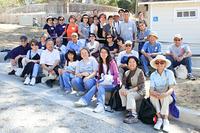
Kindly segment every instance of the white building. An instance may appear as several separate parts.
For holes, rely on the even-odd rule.
[[[170,42],[174,41],[172,39],[174,34],[179,33],[184,37],[184,42],[191,44],[197,45],[198,43],[198,48],[200,48],[200,0],[184,0],[180,1],[166,1],[146,2],[139,2],[139,9],[137,10],[144,12],[146,17],[147,17],[147,21],[149,24],[149,28],[152,30],[157,32],[159,36],[159,40],[162,41]]]

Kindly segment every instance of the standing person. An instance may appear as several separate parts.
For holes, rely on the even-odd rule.
[[[122,80],[124,73],[124,72],[128,70],[127,61],[128,61],[128,57],[131,56],[136,56],[134,57],[138,58],[138,52],[132,49],[134,48],[132,48],[133,46],[131,41],[126,41],[125,44],[125,50],[119,53],[118,57],[117,58],[117,64],[119,68],[120,78],[120,80]]]
[[[90,33],[94,33],[95,35],[96,36],[97,36],[98,26],[97,26],[99,22],[98,17],[99,16],[94,16],[93,19],[94,20],[91,26],[90,27]]]
[[[125,118],[123,121],[124,123],[131,124],[137,122],[138,122],[138,116],[136,110],[136,101],[141,99],[144,98],[145,94],[145,78],[144,74],[142,70],[138,68],[138,58],[137,58],[134,56],[129,56],[128,59],[127,66],[128,64],[128,71],[126,71],[123,77],[122,84],[122,86],[119,92],[123,107],[126,107],[127,113]]]
[[[56,29],[55,27],[56,31],[58,37],[62,37],[62,35],[65,30],[66,25],[65,22],[65,18],[63,16],[59,16],[58,19],[58,25],[56,25]]]
[[[55,28],[58,24],[58,18],[57,17],[53,17],[53,24]]]
[[[107,34],[106,37],[106,44],[104,46],[108,48],[112,57],[116,57],[114,56],[118,53],[118,49],[119,49],[117,44],[114,42],[114,38],[111,34]]]
[[[130,20],[129,17],[130,15],[128,10],[125,10],[124,13],[124,21],[120,23],[120,37],[122,37],[125,41],[129,40],[133,42],[135,40],[136,32],[137,34],[137,29],[136,24],[134,20]]]
[[[139,28],[137,36],[138,42],[139,42],[138,47],[139,57],[142,55],[141,51],[145,42],[147,41],[147,37],[148,37],[151,31],[148,29],[143,21],[139,21],[138,24],[138,28]]]
[[[86,45],[86,46],[89,50],[90,51],[90,55],[91,55],[97,58],[99,54],[100,45],[98,41],[96,41],[96,37],[94,33],[90,33],[89,37],[89,41]]]
[[[143,70],[145,74],[146,77],[149,77],[150,76],[150,72],[148,66],[150,61],[154,58],[159,54],[161,54],[161,43],[157,41],[158,37],[156,33],[152,32],[151,32],[148,37],[148,41],[146,42],[145,43],[141,51],[142,54],[140,58],[142,66],[143,66]]]
[[[120,9],[118,12],[119,16],[119,21],[124,21],[124,14],[125,10],[124,9]]]
[[[66,60],[65,64],[64,69],[58,69],[59,76],[59,80],[61,89],[64,89],[65,93],[68,94],[72,92],[71,80],[75,77],[75,69],[77,65],[78,61],[76,59],[76,54],[74,50],[68,50],[68,51],[65,55]]]
[[[105,40],[103,36],[103,28],[106,24],[106,14],[103,13],[99,15],[99,22],[97,26],[98,28],[97,34],[98,40],[101,44],[105,44],[106,41]]]
[[[85,45],[89,35],[90,29],[90,27],[88,23],[89,17],[87,14],[85,14],[82,16],[82,20],[79,26],[78,32],[79,36],[79,41],[80,39],[81,43]]]
[[[117,34],[118,36],[117,31],[115,27],[113,22],[114,20],[113,21],[113,17],[111,14],[108,18],[108,24],[106,24],[103,28],[103,37],[106,37],[106,35],[111,34],[114,38],[115,41],[117,38]]]
[[[121,22],[119,19],[119,15],[118,14],[114,14],[114,17],[113,15],[114,22],[113,23],[117,33],[117,36],[119,36],[120,31],[119,26]]]
[[[74,15],[70,15],[69,19],[68,20],[69,23],[66,25],[65,30],[65,31],[62,36],[67,37],[67,40],[68,42],[73,39],[71,37],[72,33],[78,33],[78,24],[76,24],[76,19]],[[66,36],[64,36],[65,33]]]
[[[97,106],[94,110],[94,112],[99,113],[104,111],[105,97],[105,92],[108,91],[113,91],[117,88],[115,87],[120,84],[119,75],[118,69],[116,64],[114,60],[113,60],[111,56],[108,48],[104,47],[103,46],[100,50],[100,57],[99,64],[98,77],[96,85],[95,85],[82,97],[76,102],[75,101],[75,106],[80,107],[86,106],[90,103],[92,98],[95,94],[97,91]],[[111,79],[112,78],[110,83],[108,84],[101,84],[100,80],[101,80],[103,77],[105,81],[106,80],[105,78],[106,76],[104,75],[110,75]]]
[[[53,23],[53,17],[52,16],[48,16],[46,20],[46,23],[43,28],[45,31],[45,32],[48,36],[49,37],[53,39],[56,39],[57,36],[54,24]]]
[[[24,36],[24,35],[20,37],[20,44],[21,42],[20,46],[17,47],[13,49],[5,56],[4,60],[6,59],[10,59],[11,67],[12,70],[7,74],[10,75],[14,75],[17,70],[17,68],[21,68],[25,67],[22,65],[24,65],[22,61],[22,60],[26,55],[28,51],[29,50],[31,49],[29,43],[28,45],[28,40],[27,36]]]
[[[150,91],[149,89],[150,99],[151,103],[152,103],[156,110],[156,114],[158,118],[158,119],[154,127],[156,130],[160,130],[161,128],[162,125],[163,127],[163,131],[168,132],[169,132],[169,119],[168,121],[169,111],[175,117],[179,117],[179,112],[175,105],[175,101],[174,86],[176,83],[174,75],[172,71],[167,69],[171,64],[170,60],[166,59],[163,55],[158,55],[153,59],[151,60],[150,65],[157,70],[153,72],[150,77]]]
[[[138,17],[137,15],[138,19],[136,22],[137,28],[139,31],[139,22],[143,22],[145,25],[145,27],[147,27],[147,23],[144,18],[144,13],[140,11],[139,13],[138,11]]]
[[[80,52],[81,54],[82,60],[78,63],[76,68],[75,75],[76,77],[72,79],[71,84],[72,82],[72,86],[77,92],[76,96],[80,96],[86,93],[84,92],[87,91],[91,89],[95,84],[96,82],[95,77],[97,72],[98,66],[98,64],[95,58],[90,56],[90,53],[88,49],[86,48],[82,48]]]
[[[60,55],[58,50],[54,49],[54,44],[53,40],[49,39],[46,44],[46,49],[42,52],[40,60],[40,63],[42,67],[44,75],[46,76],[42,78],[42,83],[46,83],[48,87],[52,88],[53,86],[52,80],[53,82],[57,77],[58,75],[59,77],[58,71],[60,59]]]
[[[174,68],[181,64],[185,65],[187,69],[188,73],[188,79],[193,80],[197,79],[193,76],[192,71],[192,63],[191,59],[192,53],[189,46],[183,43],[183,39],[181,35],[180,34],[176,34],[175,36],[174,34],[174,44],[171,44],[169,48],[169,49],[166,54],[168,59],[170,60],[172,64],[171,65],[169,68],[174,72]]]
[[[32,39],[30,43],[31,47],[31,50],[28,51],[26,56],[25,59],[26,64],[22,73],[21,77],[27,76],[26,77],[24,83],[26,85],[30,84],[31,85],[35,85],[36,81],[36,77],[37,77],[40,65],[39,66],[41,51],[39,48],[38,41],[33,39]]]

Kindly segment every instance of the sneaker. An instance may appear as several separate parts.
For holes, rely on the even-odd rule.
[[[158,118],[158,119],[155,125],[154,124],[154,129],[159,130],[160,130],[163,123],[163,122],[162,118]]]
[[[164,119],[163,124],[163,131],[168,132],[169,132],[169,120],[168,119]]]
[[[104,112],[104,106],[102,104],[98,104],[96,108],[94,110],[95,113],[99,113]]]
[[[83,99],[79,99],[78,101],[73,104],[77,107],[86,107],[87,106],[86,102],[83,101]]]
[[[70,90],[67,90],[66,89],[65,94],[69,94],[73,91]]]
[[[86,92],[80,91],[76,93],[76,96],[79,97],[84,95],[85,93]]]
[[[36,78],[32,78],[30,82],[30,85],[34,86],[36,82]]]
[[[128,124],[137,123],[138,121],[138,120],[137,116],[131,115],[130,116],[124,119],[123,122]]]
[[[105,106],[105,111],[112,113],[115,111],[109,106]]]
[[[54,87],[53,86],[52,81],[51,80],[47,80],[46,83],[46,85],[50,88]]]
[[[127,118],[132,115],[132,112],[131,111],[127,111],[126,115],[124,116]]]
[[[15,70],[13,70],[9,72],[8,75],[15,75]]]
[[[29,76],[27,76],[24,82],[24,85],[28,85],[30,83],[30,79]]]
[[[196,79],[192,74],[188,74],[188,79],[191,80],[196,80]]]

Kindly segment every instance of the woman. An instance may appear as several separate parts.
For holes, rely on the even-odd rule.
[[[65,30],[66,23],[65,25],[64,21],[65,23],[65,18],[63,16],[59,16],[58,19],[58,25],[56,25],[56,32],[58,37],[60,37],[63,33]]]
[[[117,37],[117,43],[119,50],[118,52],[121,52],[125,50],[125,44],[123,43],[125,43],[123,38],[119,37]]]
[[[75,102],[75,106],[80,107],[87,106],[90,102],[92,98],[95,94],[97,91],[97,106],[94,110],[94,112],[99,113],[104,111],[105,97],[105,91],[114,91],[119,84],[120,84],[118,68],[115,62],[112,58],[110,54],[109,49],[105,47],[102,47],[100,50],[100,57],[99,64],[98,77],[96,85],[92,87],[92,89],[88,91],[86,95],[79,99],[79,101]],[[106,84],[106,75],[110,75],[108,76],[112,78],[109,83],[108,81]],[[103,82],[102,80],[103,78]]]
[[[118,53],[118,49],[119,49],[117,44],[114,42],[114,38],[111,34],[107,34],[106,37],[106,44],[104,46],[108,48],[110,51],[112,57],[116,57],[114,56]]]
[[[98,21],[98,16],[94,16],[93,18],[93,22],[90,27],[90,33],[93,33],[97,36],[98,27],[97,27],[99,20]]]
[[[128,67],[128,71],[126,71],[123,77],[121,90],[120,88],[119,92],[122,103],[123,108],[124,107],[126,106],[126,109],[128,113],[127,112],[126,117],[123,122],[129,124],[133,123],[138,122],[137,114],[136,109],[136,101],[143,98],[145,95],[145,78],[144,74],[142,70],[138,68],[138,60],[135,56],[132,56],[128,57],[128,64],[127,62]]]
[[[78,62],[76,59],[76,52],[73,50],[68,50],[68,51],[65,55],[66,60],[65,64],[64,69],[58,69],[59,74],[59,78],[60,86],[63,90],[64,88],[65,93],[67,94],[71,93],[72,90],[71,85],[71,79],[75,77],[75,69]]]
[[[30,43],[31,43],[31,50],[28,51],[26,56],[25,61],[27,64],[25,66],[21,76],[22,77],[26,76],[26,78],[24,82],[25,85],[31,84],[29,85],[35,85],[37,74],[38,76],[39,67],[40,65],[39,64],[41,52],[39,49],[38,43],[37,40],[32,39]]]
[[[79,39],[84,46],[86,43],[86,41],[88,38],[90,30],[90,27],[88,23],[89,19],[89,16],[86,14],[85,13],[82,17],[82,21],[79,26],[78,32],[79,36],[80,39]]]
[[[97,25],[98,30],[97,31],[97,36],[99,40],[98,41],[103,44],[105,44],[106,41],[105,40],[103,36],[103,28],[106,24],[106,14],[103,13],[99,15],[99,23]]]
[[[96,82],[95,78],[98,67],[98,64],[95,58],[94,57],[90,57],[90,53],[88,49],[86,48],[82,48],[80,51],[81,56],[82,60],[78,62],[75,72],[75,75],[76,77],[72,79],[71,84],[72,82],[72,87],[77,91],[78,91],[76,95],[79,96],[83,95],[85,92],[85,91],[89,90],[94,86]]]
[[[176,84],[175,78],[173,73],[171,70],[167,69],[171,64],[171,62],[162,55],[157,55],[156,58],[152,59],[150,63],[150,64],[156,71],[151,74],[150,79],[150,92],[149,90],[150,96],[150,100],[156,110],[158,119],[155,125],[154,126],[155,129],[160,130],[162,125],[163,125],[163,130],[167,132],[169,131],[169,122],[168,117],[169,111],[170,109],[170,112],[173,116],[178,117],[178,114],[176,113],[179,113],[175,105],[173,89],[175,84]],[[173,110],[171,109],[172,105],[171,104],[173,101]]]
[[[89,41],[86,45],[86,46],[90,51],[90,55],[95,56],[93,57],[98,57],[99,54],[98,54],[100,46],[99,42],[97,40],[96,42],[96,37],[94,33],[90,33],[89,37]]]
[[[49,37],[53,39],[56,39],[57,36],[54,24],[53,23],[53,17],[52,16],[48,16],[46,20],[46,23],[43,28],[48,36]]]
[[[103,33],[102,33],[104,38],[105,37],[106,37],[107,34],[111,34],[114,38],[115,41],[117,38],[117,31],[114,25],[114,19],[112,18],[114,18],[111,14],[108,18],[108,22],[103,28]]]

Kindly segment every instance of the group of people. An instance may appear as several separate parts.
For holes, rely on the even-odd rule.
[[[70,94],[74,89],[77,93],[75,94],[81,98],[73,104],[77,107],[84,107],[89,105],[94,95],[97,99],[97,105],[93,112],[99,113],[105,111],[105,95],[107,91],[112,92],[120,87],[119,93],[121,100],[122,106],[126,107],[127,113],[124,120],[125,123],[134,123],[138,121],[136,106],[136,101],[142,99],[146,95],[145,80],[150,77],[150,100],[155,108],[157,113],[158,120],[154,127],[155,129],[160,130],[163,124],[163,131],[169,131],[169,123],[168,118],[169,110],[173,112],[169,105],[175,104],[174,90],[173,89],[176,83],[175,78],[174,68],[181,64],[185,65],[188,71],[188,78],[194,80],[195,78],[192,74],[191,51],[188,45],[184,45],[182,35],[176,34],[173,39],[174,42],[166,53],[161,53],[162,44],[158,40],[158,35],[147,28],[147,24],[145,20],[142,12],[138,12],[139,20],[136,22],[129,18],[130,15],[128,10],[120,9],[118,14],[110,15],[106,21],[106,14],[102,13],[98,14],[97,10],[94,10],[92,15],[83,14],[82,17],[71,15],[68,20],[68,24],[65,24],[65,19],[62,15],[57,18],[58,22],[51,16],[47,17],[44,28],[45,32],[41,37],[39,41],[33,39],[29,42],[27,36],[20,36],[21,45],[11,50],[5,58],[11,60],[12,71],[7,74],[12,75],[20,72],[19,76],[24,77],[24,85],[35,85],[36,82],[46,83],[47,87],[53,87],[54,81],[58,80],[60,87],[64,90],[66,94]],[[135,41],[139,43],[137,51],[133,50]],[[150,73],[149,66],[155,69],[154,73]]]

